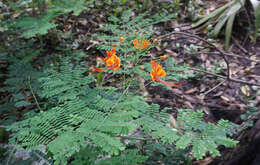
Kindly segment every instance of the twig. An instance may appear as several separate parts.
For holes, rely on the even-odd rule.
[[[252,115],[248,116],[248,118],[242,122],[239,126],[236,127],[235,130],[238,131],[237,134],[238,136],[238,132],[239,133],[244,130],[245,130],[246,127],[247,129],[249,121],[253,120],[258,119],[258,117],[259,113],[255,114],[257,115]],[[241,138],[240,135],[237,139],[238,140],[242,139]]]
[[[178,32],[174,31],[172,32],[171,32],[167,34],[157,37],[157,39],[159,39],[167,37],[174,34],[180,34],[192,37],[200,40],[204,42],[210,46],[216,49],[220,54],[223,58],[227,66],[227,77],[226,77],[228,80],[231,79],[230,72],[230,68],[228,60],[225,55],[225,52],[220,49],[213,44],[206,40],[196,35],[190,33],[182,32]]]
[[[205,73],[213,76],[223,78],[223,79],[239,83],[250,85],[259,86],[260,88],[260,84],[248,82],[243,80],[233,78],[227,79],[227,77],[217,74],[207,71],[198,69],[197,68],[187,67],[188,68],[192,70]]]
[[[247,57],[242,56],[234,54],[228,53],[225,52],[226,57],[227,56],[231,56],[234,57],[241,58],[245,59],[249,61],[260,62],[260,60],[257,60],[251,59]],[[211,54],[220,54],[217,52],[206,52],[204,53]]]
[[[226,79],[226,77],[218,74],[213,73],[208,71],[202,70],[195,68],[191,67],[187,67],[188,69],[193,70],[198,72],[202,72],[213,76],[218,77],[225,79]]]
[[[255,62],[260,63],[260,59],[258,60],[251,59],[247,57],[241,56],[236,54],[230,53],[226,53],[225,51],[225,55],[228,56],[234,57],[241,58],[246,60]],[[209,54],[218,55],[221,53],[217,52],[213,52],[199,51],[200,52],[192,53],[184,53],[190,55],[194,55],[203,53],[204,54]]]
[[[224,80],[218,84],[214,87],[204,93],[204,95],[206,95],[210,93],[210,92],[214,90],[218,87],[221,86],[225,81],[226,83],[226,79]]]
[[[177,34],[181,34],[195,38],[200,40],[206,43],[210,46],[216,49],[220,54],[223,58],[226,64],[227,64],[227,68],[228,74],[225,78],[225,76],[220,76],[222,75],[215,74],[211,72],[201,70],[194,68],[189,68],[196,71],[197,71],[206,73],[214,76],[223,78],[229,81],[238,82],[236,83],[241,83],[249,85],[260,86],[260,84],[252,83],[245,81],[233,78],[231,78],[230,72],[230,68],[229,63],[227,59],[225,54],[227,54],[224,51],[215,46],[215,45],[200,37],[199,36],[184,32],[177,32],[173,31],[175,32],[171,32],[167,34],[157,37],[159,39],[170,36],[170,35]]]
[[[139,140],[155,140],[152,138],[141,138],[128,136],[124,136],[118,135],[119,136],[115,136],[123,139]]]
[[[238,41],[233,37],[231,38],[233,39],[235,44],[240,50],[246,54],[248,54],[248,51],[240,45]]]
[[[41,112],[42,111],[40,107],[36,97],[34,93],[31,85],[31,80],[29,75],[28,80],[28,82],[30,90],[36,103],[37,107],[40,111]]]

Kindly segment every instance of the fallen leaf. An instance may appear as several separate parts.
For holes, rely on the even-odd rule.
[[[191,102],[185,101],[184,104],[187,105],[187,108],[192,109],[194,109],[194,106],[192,106]]]
[[[169,54],[171,56],[177,57],[179,55],[177,53],[172,51],[173,50],[166,49],[165,52]]]
[[[222,99],[228,102],[230,101],[230,99],[224,96],[220,96],[221,98]]]
[[[248,86],[246,85],[244,86],[243,86],[240,88],[241,90],[244,95],[249,97],[250,95],[249,89],[250,90]]]
[[[186,94],[191,94],[198,91],[198,89],[196,88],[192,88],[184,92]]]
[[[20,17],[20,13],[15,13],[11,16],[14,18],[18,17],[19,15]]]

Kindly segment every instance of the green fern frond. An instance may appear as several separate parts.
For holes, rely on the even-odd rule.
[[[230,124],[227,120],[220,120],[216,125],[212,123],[205,123],[203,120],[203,112],[202,110],[196,111],[194,111],[190,109],[181,109],[183,110],[179,110],[179,114],[177,120],[178,126],[177,130],[178,129],[182,130],[181,134],[182,134],[181,138],[176,142],[176,147],[179,148],[183,149],[189,146],[190,144],[192,147],[192,151],[196,159],[201,159],[207,154],[205,153],[209,151],[212,156],[219,156],[220,154],[216,147],[219,145],[223,145],[227,147],[233,147],[239,142],[228,137],[226,136],[229,135],[228,129]]]
[[[59,102],[63,102],[68,100],[72,100],[78,97],[81,93],[82,96],[85,89],[86,92],[88,88],[88,84],[92,83],[95,79],[91,76],[83,76],[83,74],[86,70],[77,66],[73,69],[72,70],[73,66],[72,64],[67,64],[65,63],[61,68],[62,72],[52,71],[47,71],[47,74],[51,76],[40,78],[39,80],[42,84],[43,89],[44,91],[42,97],[50,98],[51,97],[60,96],[58,97],[57,97]]]
[[[29,38],[35,36],[37,34],[44,34],[48,33],[48,30],[57,26],[57,24],[50,22],[50,18],[49,17],[45,15],[46,16],[41,16],[40,18],[26,17],[19,20],[19,22],[14,25],[14,27],[19,28],[22,32],[22,33],[25,38]]]

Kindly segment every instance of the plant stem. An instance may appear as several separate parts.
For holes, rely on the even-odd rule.
[[[40,111],[41,113],[42,111],[40,107],[36,97],[34,93],[31,85],[31,80],[29,75],[28,78],[28,82],[30,90],[36,103],[37,107]]]

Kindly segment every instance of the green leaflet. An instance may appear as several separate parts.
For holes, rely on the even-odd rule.
[[[196,23],[191,26],[193,27],[197,27],[203,24],[208,21],[212,20],[213,19],[219,15],[229,7],[235,3],[235,1],[232,1],[219,8],[214,11],[207,16],[206,16],[200,20]]]
[[[187,133],[181,137],[176,143],[176,147],[182,149],[186,148],[188,146],[192,139],[192,135],[188,133]]]
[[[260,24],[260,4],[258,0],[258,2],[256,1],[251,0],[251,2],[253,6],[254,10],[255,22],[255,30],[254,37],[254,41],[255,43],[258,35]]]
[[[228,48],[230,44],[230,41],[232,33],[232,29],[236,14],[236,12],[232,14],[231,15],[228,19],[226,26],[225,37],[225,49],[229,49]]]

